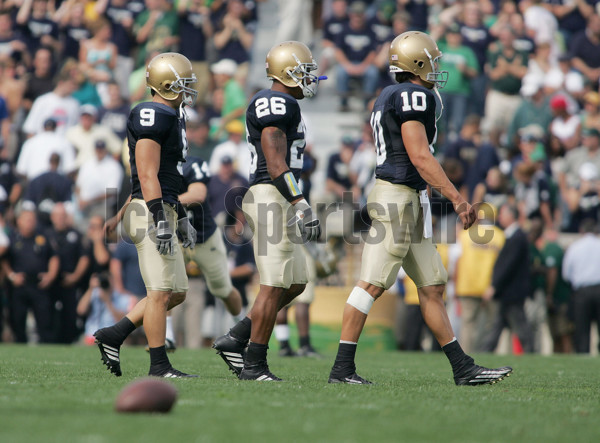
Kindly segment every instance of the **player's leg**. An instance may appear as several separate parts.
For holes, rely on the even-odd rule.
[[[413,207],[418,204],[418,194],[413,190],[378,180],[369,196],[367,207],[372,223],[363,251],[361,265],[360,280],[353,289],[344,307],[341,336],[336,359],[329,376],[329,383],[371,384],[357,374],[354,360],[359,338],[372,305],[381,294],[394,283],[410,244],[410,236],[406,235],[414,226],[416,217],[412,216]],[[407,219],[402,215],[406,212],[410,215]]]
[[[423,318],[426,323],[445,353],[451,365],[456,385],[473,385],[494,383],[501,380],[512,372],[512,368],[508,367],[493,369],[486,368],[476,365],[471,357],[464,352],[454,334],[444,303],[444,294],[447,275],[440,256],[430,238],[423,238],[419,241],[411,244],[410,249],[405,258],[403,266],[408,276],[412,278],[418,289],[419,301]]]
[[[315,281],[317,276],[316,265],[316,261],[314,255],[310,253],[308,246],[316,246],[316,243],[304,245],[304,249],[306,260],[306,269],[308,281],[304,290],[294,301],[296,323],[299,337],[299,344],[298,355],[306,357],[321,357],[317,351],[312,346],[310,340],[310,304],[314,301],[315,293]]]
[[[213,295],[223,301],[227,310],[237,321],[241,319],[236,317],[241,314],[242,306],[242,299],[238,290],[233,287],[229,273],[227,253],[221,230],[217,229],[203,244],[197,244],[193,251],[194,259],[205,278],[208,288]]]
[[[373,303],[383,292],[384,288],[360,280],[352,291],[348,299],[344,308],[342,324],[342,330],[336,358],[329,377],[329,383],[372,384],[356,373],[355,357],[358,341],[370,310]]]
[[[288,314],[289,308],[286,306],[279,310],[277,315],[276,322],[274,329],[275,338],[278,342],[279,346],[279,351],[278,355],[282,357],[294,357],[297,355],[291,347],[289,341],[290,335],[290,331],[288,321]]]

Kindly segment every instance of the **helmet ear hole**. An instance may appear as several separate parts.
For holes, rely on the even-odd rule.
[[[415,61],[415,62],[419,68],[423,68],[424,64],[424,62],[422,61]]]

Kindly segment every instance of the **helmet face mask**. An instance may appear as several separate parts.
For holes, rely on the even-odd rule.
[[[194,106],[197,96],[197,91],[189,86],[197,81],[195,74],[192,71],[192,66],[189,60],[183,55],[176,53],[164,53],[158,55],[151,60],[147,67],[146,74],[146,83],[153,91],[166,100],[173,101],[181,98],[181,105]]]
[[[315,71],[319,68],[314,61],[311,52],[307,46],[302,43],[293,41],[284,42],[272,48],[267,55],[266,62],[266,67],[267,77],[278,81],[284,85],[291,88],[300,87],[304,97],[310,98],[314,96],[320,79],[310,71]]]
[[[417,76],[430,87],[441,89],[446,85],[448,78],[448,71],[439,71],[439,60],[442,54],[434,40],[428,35],[424,33],[416,31],[410,31],[397,36],[390,45],[389,58],[390,72],[409,72]]]

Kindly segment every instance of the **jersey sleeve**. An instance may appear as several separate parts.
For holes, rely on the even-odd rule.
[[[396,92],[393,97],[393,106],[402,123],[409,121],[419,121],[425,126],[430,117],[431,113],[435,114],[436,103],[433,94],[420,89],[412,88],[406,88]]]
[[[183,174],[185,182],[188,186],[193,183],[202,183],[208,186],[211,176],[207,161],[198,158],[188,157],[184,165]]]
[[[133,109],[130,116],[130,124],[136,140],[146,139],[150,139],[162,145],[164,141],[168,138],[172,127],[177,124],[175,115],[170,115],[155,107],[142,104]]]
[[[299,123],[299,116],[300,112],[298,103],[287,98],[275,95],[265,96],[256,98],[250,105],[247,112],[247,117],[256,123],[257,128],[263,129],[267,127],[276,127],[287,133],[289,128],[293,126],[295,122]]]

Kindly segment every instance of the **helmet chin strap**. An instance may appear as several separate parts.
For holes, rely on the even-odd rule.
[[[436,116],[436,124],[441,117],[443,113],[444,107],[443,101],[440,94],[438,89],[437,86],[434,86],[433,90],[437,96],[439,100],[440,104],[440,111],[439,116]]]

